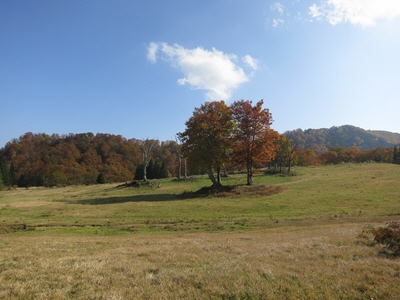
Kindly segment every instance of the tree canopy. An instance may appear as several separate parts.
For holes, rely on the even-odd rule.
[[[229,162],[229,153],[231,146],[231,138],[233,133],[234,125],[231,116],[231,111],[224,101],[216,101],[203,103],[200,108],[195,108],[192,117],[185,123],[186,129],[184,132],[177,134],[182,143],[182,152],[188,159],[192,166],[202,167],[206,169],[211,180],[215,186],[221,185],[221,169],[225,164]],[[217,179],[213,174],[214,169],[217,174]]]
[[[272,159],[275,154],[275,143],[279,136],[277,132],[271,129],[272,118],[269,110],[262,107],[263,100],[259,101],[254,107],[251,102],[242,100],[234,102],[232,106],[228,107],[223,101],[215,102],[207,102],[199,108],[195,108],[193,115],[186,123],[186,130],[178,135],[182,142],[182,150],[190,163],[200,167],[205,167],[214,185],[221,185],[221,168],[230,161],[240,167],[246,166],[247,171],[247,183],[252,185],[252,175],[254,167],[258,164],[265,163]],[[216,181],[212,173],[213,169],[217,172],[217,179]]]
[[[247,100],[247,101],[242,100],[240,101],[236,101],[231,105],[232,117],[236,126],[233,134],[232,153],[231,157],[232,161],[240,166],[245,166],[247,171],[247,184],[252,185],[253,168],[261,163],[265,163],[271,160],[275,156],[276,144],[275,144],[279,137],[279,134],[269,127],[272,123],[272,116],[268,109],[263,108],[263,100],[261,100],[253,106],[251,101]]]
[[[86,133],[78,134],[72,134],[60,136],[56,134],[50,135],[40,133],[36,134],[28,132],[19,138],[13,140],[0,150],[0,171],[4,186],[16,185],[21,186],[51,186],[77,184],[96,184],[99,174],[104,175],[104,180],[109,183],[133,180],[137,166],[143,163],[143,156],[141,152],[140,140],[132,139],[126,139],[119,135]],[[155,145],[152,151],[152,157],[161,163],[165,161],[163,175],[168,174],[175,175],[177,170],[177,157],[174,150],[177,146],[175,141],[158,142],[154,141]]]

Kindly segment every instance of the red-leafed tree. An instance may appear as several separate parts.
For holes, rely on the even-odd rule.
[[[268,109],[263,109],[263,100],[261,100],[253,106],[251,101],[247,100],[247,101],[242,100],[240,101],[235,101],[231,107],[233,121],[234,121],[236,125],[233,137],[233,144],[231,157],[233,162],[246,167],[247,171],[247,184],[250,185],[253,183],[253,169],[258,165],[269,161],[274,158],[276,147],[276,142],[279,138],[279,134],[269,127],[272,123],[272,116]]]
[[[194,166],[207,169],[209,177],[214,186],[221,186],[221,169],[229,160],[229,153],[231,146],[234,124],[231,118],[231,113],[229,108],[224,101],[205,102],[200,108],[195,108],[192,116],[185,124],[187,129],[183,132],[177,134],[182,143],[182,153],[188,160],[192,166]],[[218,175],[216,179],[213,173],[214,169]]]

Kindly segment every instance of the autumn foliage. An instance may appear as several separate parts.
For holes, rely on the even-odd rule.
[[[221,186],[221,176],[228,170],[247,170],[247,184],[252,185],[252,174],[262,167],[274,172],[290,172],[292,166],[314,166],[347,163],[380,162],[400,164],[400,151],[397,146],[387,148],[380,146],[373,149],[361,150],[356,145],[348,148],[333,145],[329,150],[321,151],[322,146],[304,149],[305,144],[296,132],[305,133],[299,130],[280,135],[271,128],[272,116],[268,109],[264,108],[262,100],[253,105],[252,101],[239,100],[228,106],[223,101],[207,102],[194,110],[193,114],[185,124],[187,129],[177,135],[178,141],[168,141],[127,139],[119,135],[86,133],[63,135],[34,134],[29,132],[20,137],[9,142],[0,151],[0,188],[14,186],[26,187],[31,186],[55,186],[120,182],[124,181],[163,178],[180,175],[183,167],[186,179],[188,175],[208,173],[214,186]],[[335,128],[336,144],[340,145],[339,133],[354,131],[352,127],[346,126],[342,128]],[[314,144],[319,142],[315,132],[311,139]],[[349,136],[343,143],[348,143]]]
[[[234,102],[229,108],[223,101],[217,102],[207,102],[200,107],[195,109],[193,115],[186,123],[186,130],[178,135],[182,143],[182,151],[193,165],[206,168],[210,178],[214,186],[221,185],[221,168],[229,163],[241,168],[245,167],[247,171],[247,184],[252,185],[253,168],[261,166],[272,159],[275,154],[276,144],[279,134],[270,128],[272,121],[272,117],[268,109],[262,109],[263,101],[259,101],[254,107],[251,101],[246,101],[242,100]],[[217,172],[217,180],[214,179],[213,170]]]
[[[235,101],[231,107],[233,121],[236,125],[232,141],[232,152],[231,159],[233,163],[246,168],[247,172],[247,184],[252,185],[252,176],[254,167],[262,167],[269,161],[275,157],[277,147],[275,142],[279,139],[279,134],[269,127],[272,123],[272,116],[268,109],[263,109],[263,99],[253,106],[251,101],[242,101]]]
[[[320,155],[316,155],[315,151],[311,149],[303,150],[295,147],[292,159],[292,166],[312,166],[333,165],[347,163],[363,163],[367,162],[388,163],[397,163],[393,160],[395,148],[390,148],[378,147],[373,149],[361,151],[361,150],[354,146],[348,149],[341,147],[333,147],[329,150],[322,153]],[[276,157],[272,162],[272,168],[278,168],[288,167],[289,162],[286,156],[281,157],[278,150]]]
[[[208,173],[214,185],[221,185],[221,168],[229,162],[229,151],[231,147],[231,138],[234,126],[229,108],[224,101],[205,102],[200,108],[195,108],[192,116],[185,124],[187,129],[178,135],[182,143],[182,151],[189,161],[193,168],[204,168]],[[217,173],[217,179],[213,174],[213,168]]]
[[[134,139],[126,139],[119,135],[86,133],[65,135],[66,136],[27,133],[24,135],[6,144],[4,148],[0,150],[0,155],[6,165],[11,180],[10,185],[27,186],[50,186],[80,184],[97,184],[100,173],[106,182],[117,182],[133,180],[137,166],[142,163],[142,158],[139,141]],[[161,164],[167,164],[169,174],[174,175],[176,170],[176,157],[175,152],[176,142],[170,141],[156,144],[153,154],[153,159]]]

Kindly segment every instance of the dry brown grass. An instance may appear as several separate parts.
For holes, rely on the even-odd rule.
[[[371,247],[357,241],[357,237],[365,224],[343,224],[269,229],[243,232],[169,234],[165,235],[144,234],[107,237],[67,235],[60,237],[37,233],[27,236],[0,236],[0,299],[6,299],[398,299],[400,292],[400,260],[379,255],[378,246]]]
[[[192,182],[163,181],[160,189],[124,187],[116,185],[78,186],[53,189],[29,189],[5,190],[0,192],[0,299],[369,299],[400,299],[400,257],[384,254],[381,247],[358,237],[367,223],[380,227],[387,222],[399,220],[399,165],[367,164],[298,169],[299,176],[288,177],[259,175],[254,177],[255,183],[253,187],[244,186],[245,175],[238,174],[225,179],[227,185],[235,189],[221,192],[222,197],[208,194],[185,198],[179,196],[185,191],[189,196],[210,182],[206,177]]]

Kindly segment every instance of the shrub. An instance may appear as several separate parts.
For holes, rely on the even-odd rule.
[[[376,228],[372,226],[368,226],[364,231],[365,233],[374,235],[374,242],[384,245],[385,248],[394,255],[400,255],[400,222],[391,221],[385,224],[385,226],[380,227]]]

